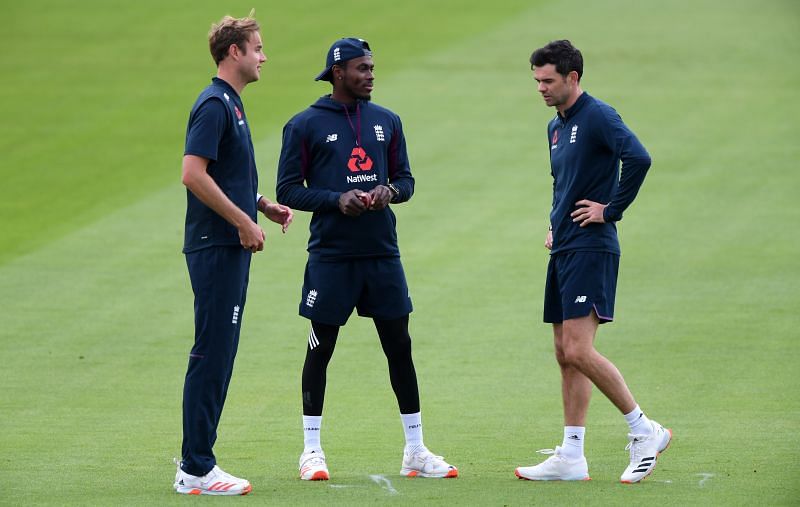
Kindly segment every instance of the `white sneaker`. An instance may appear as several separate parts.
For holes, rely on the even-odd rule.
[[[225,472],[217,466],[204,476],[194,476],[183,471],[178,463],[176,478],[173,486],[178,493],[193,495],[245,495],[252,491],[252,487],[248,480],[235,477]]]
[[[628,434],[629,442],[625,449],[630,451],[630,464],[623,473],[620,479],[622,483],[635,483],[641,481],[651,474],[655,467],[657,459],[660,453],[667,449],[670,444],[672,436],[671,430],[663,428],[660,424],[651,420],[651,424],[653,428],[653,433],[649,435],[632,434]]]
[[[584,456],[574,459],[569,459],[561,454],[561,447],[557,446],[555,449],[543,449],[536,452],[551,456],[541,463],[537,465],[528,467],[519,467],[514,471],[517,478],[536,481],[551,481],[555,480],[570,481],[586,481],[590,480],[588,472],[588,465]]]
[[[437,456],[432,453],[423,445],[413,450],[411,454],[405,452],[402,463],[401,474],[408,477],[449,478],[454,478],[458,477],[458,471],[456,467],[445,462],[442,456]]]
[[[321,449],[317,449],[302,453],[299,460],[300,479],[305,480],[316,481],[323,480],[329,480],[329,472],[326,463],[325,453]]]

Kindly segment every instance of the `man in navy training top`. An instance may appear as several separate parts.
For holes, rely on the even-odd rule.
[[[184,387],[182,460],[179,464],[174,486],[177,492],[187,494],[242,495],[252,491],[249,481],[228,474],[218,467],[212,450],[232,371],[241,329],[251,256],[264,248],[265,234],[257,223],[257,211],[261,211],[271,220],[282,225],[284,233],[293,218],[292,211],[257,194],[257,174],[250,131],[240,95],[246,85],[259,79],[261,66],[265,61],[258,23],[251,17],[237,19],[226,16],[208,33],[210,50],[218,69],[217,75],[198,97],[190,113],[182,169],[182,180],[187,189],[187,206],[184,251],[195,298],[195,341],[190,353]]]
[[[553,324],[555,355],[561,371],[565,426],[562,446],[541,453],[553,454],[540,465],[516,468],[517,477],[532,480],[589,480],[588,467],[583,450],[586,417],[593,384],[621,411],[630,427],[629,439],[630,463],[620,478],[623,483],[637,483],[653,472],[658,454],[666,449],[671,439],[671,431],[648,419],[637,404],[618,369],[595,349],[593,343],[599,324],[612,321],[620,252],[615,223],[634,199],[651,164],[649,154],[613,108],[582,91],[580,84],[583,68],[582,54],[568,40],[558,40],[534,51],[530,59],[531,69],[546,104],[556,108],[558,115],[547,125],[553,185],[553,203],[545,246],[551,250],[545,290],[544,321]]]
[[[312,322],[302,376],[304,450],[298,463],[302,480],[328,480],[329,474],[320,439],[327,366],[333,354],[340,326],[344,325],[355,307],[359,315],[372,318],[388,362],[391,384],[398,402],[406,440],[401,472],[404,476],[457,477],[457,469],[429,451],[423,443],[418,386],[412,357],[408,323],[412,306],[398,248],[395,216],[389,206],[410,200],[414,190],[414,179],[410,171],[401,121],[395,113],[370,102],[374,79],[372,54],[367,41],[346,37],[335,42],[328,51],[326,67],[315,79],[332,82],[333,91],[291,119],[284,128],[276,191],[278,201],[295,209],[313,212],[299,314]]]

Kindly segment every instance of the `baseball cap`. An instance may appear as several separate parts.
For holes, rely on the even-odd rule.
[[[326,67],[315,79],[315,81],[325,80],[332,81],[332,66],[343,63],[350,60],[364,56],[371,56],[372,54],[368,42],[362,39],[352,38],[342,38],[333,43],[327,54],[326,63]]]

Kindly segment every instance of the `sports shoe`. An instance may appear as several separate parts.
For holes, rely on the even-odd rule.
[[[551,481],[555,480],[570,481],[590,481],[587,460],[582,456],[573,460],[562,455],[560,445],[554,449],[544,449],[537,451],[538,453],[551,456],[541,463],[537,465],[528,467],[517,467],[514,474],[521,479],[537,481]]]
[[[409,453],[405,452],[402,463],[401,474],[408,477],[449,478],[454,478],[458,477],[458,471],[456,467],[445,462],[442,456],[437,456],[432,453],[424,446],[420,446]]]
[[[321,449],[317,449],[302,453],[299,460],[300,479],[305,480],[316,481],[323,480],[329,480],[329,472],[326,463],[325,453]]]
[[[245,495],[252,491],[252,487],[248,480],[235,477],[225,472],[217,466],[204,476],[194,476],[183,471],[178,463],[176,478],[173,486],[178,493],[193,495]]]
[[[671,430],[664,428],[655,421],[650,421],[653,428],[653,433],[649,435],[633,434],[628,434],[629,442],[625,449],[630,451],[630,464],[623,473],[620,479],[622,483],[635,483],[641,481],[651,474],[655,467],[657,459],[660,453],[667,449],[670,444],[672,436]]]

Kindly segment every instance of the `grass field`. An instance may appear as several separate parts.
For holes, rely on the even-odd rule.
[[[351,1],[256,5],[269,59],[261,79],[243,93],[259,163],[262,192],[272,197],[282,123],[328,90],[314,81],[330,42],[339,36],[362,35],[375,49],[377,102],[399,112],[404,122],[418,192],[410,203],[396,207],[403,256],[415,305],[412,326],[427,445],[460,468],[461,478],[447,481],[405,480],[399,476],[402,430],[380,347],[370,321],[352,318],[342,333],[330,371],[322,438],[333,480],[310,484],[297,480],[297,458],[302,448],[299,387],[308,323],[297,315],[309,217],[301,212],[285,237],[267,223],[268,249],[254,259],[240,351],[215,450],[224,468],[253,482],[254,493],[234,501],[255,505],[525,505],[566,504],[631,505],[788,505],[800,503],[800,318],[800,212],[796,202],[800,148],[800,71],[794,61],[800,52],[800,7],[794,1],[465,1],[364,3]],[[208,25],[223,14],[246,15],[253,2],[68,2],[36,1],[5,4],[0,100],[0,505],[185,505],[219,500],[178,496],[170,489],[181,439],[180,410],[182,383],[192,335],[192,296],[181,251],[185,197],[178,178],[185,125],[191,103],[214,71],[205,40]],[[627,462],[625,423],[613,407],[597,392],[588,418],[587,447],[592,482],[540,484],[516,480],[512,469],[539,460],[534,451],[561,441],[560,382],[548,327],[540,321],[546,252],[542,246],[551,196],[545,125],[553,113],[537,95],[526,60],[533,49],[562,36],[569,38],[585,53],[584,90],[614,105],[649,150],[655,162],[639,197],[619,226],[623,252],[615,324],[601,328],[597,347],[620,367],[644,411],[674,430],[675,440],[651,479],[633,487],[616,482]]]

